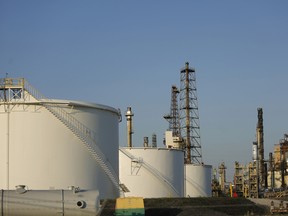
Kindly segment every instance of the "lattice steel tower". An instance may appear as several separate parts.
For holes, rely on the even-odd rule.
[[[164,115],[164,117],[169,123],[169,130],[173,131],[172,132],[172,135],[175,136],[181,137],[180,128],[180,119],[178,105],[178,95],[180,92],[176,86],[174,84],[171,89],[171,101],[170,110],[170,114],[166,115]]]
[[[180,114],[181,134],[184,139],[185,145],[185,163],[189,164],[193,163],[194,164],[198,164],[202,163],[202,153],[200,139],[200,127],[199,118],[197,97],[196,80],[195,71],[193,68],[189,68],[189,64],[187,61],[185,68],[181,70],[180,75]]]

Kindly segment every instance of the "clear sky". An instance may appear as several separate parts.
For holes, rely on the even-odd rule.
[[[246,0],[240,1],[222,0],[142,1],[128,0],[118,1],[72,0],[0,0],[0,77],[24,77],[45,95],[51,98],[78,100],[108,105],[122,110],[123,117],[128,106],[131,106],[134,113],[134,134],[133,141],[135,146],[142,146],[144,136],[148,136],[151,143],[151,133],[156,133],[159,147],[163,147],[162,140],[169,124],[161,117],[170,111],[170,90],[172,84],[180,86],[180,69],[184,67],[187,60],[196,70],[198,99],[203,157],[204,163],[216,166],[224,161],[229,169],[228,180],[232,180],[234,161],[247,164],[252,158],[252,143],[256,139],[257,107],[262,107],[264,115],[264,141],[266,157],[287,131],[288,111],[287,91],[288,73],[288,1]],[[126,120],[120,123],[120,146],[126,145]]]

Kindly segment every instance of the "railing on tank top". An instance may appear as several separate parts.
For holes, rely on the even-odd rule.
[[[112,166],[100,149],[99,149],[94,138],[96,133],[92,131],[86,126],[74,117],[68,113],[60,106],[54,103],[48,103],[53,101],[47,98],[31,85],[27,81],[23,79],[23,85],[25,90],[37,100],[43,102],[43,106],[62,122],[64,124],[84,143],[86,147],[101,167],[105,173],[110,179],[114,186],[119,190],[119,184],[117,176]]]

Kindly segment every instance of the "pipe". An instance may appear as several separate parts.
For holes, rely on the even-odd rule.
[[[275,178],[274,173],[273,158],[272,152],[270,152],[269,155],[269,165],[270,163],[269,167],[271,176],[271,181],[270,186],[272,190],[274,188],[274,184]]]
[[[0,204],[1,212],[1,216],[6,216],[10,215],[17,216],[34,216],[44,215],[46,216],[59,215],[66,216],[64,215],[74,216],[81,215],[85,216],[96,215],[100,210],[100,203],[99,194],[98,190],[32,190],[28,190],[22,187],[20,187],[15,190],[1,190],[1,206]]]

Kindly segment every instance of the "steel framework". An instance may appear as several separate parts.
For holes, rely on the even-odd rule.
[[[198,108],[197,94],[196,81],[195,70],[189,67],[188,61],[185,68],[181,70],[180,75],[180,120],[181,134],[185,141],[185,163],[191,164],[189,163],[198,164],[202,163],[202,154],[200,138],[200,128]]]
[[[172,135],[175,136],[181,137],[180,124],[180,119],[178,105],[178,95],[180,92],[176,86],[174,84],[171,89],[171,101],[170,110],[170,114],[166,115],[164,115],[164,117],[169,123],[169,130],[171,130],[172,131]]]

